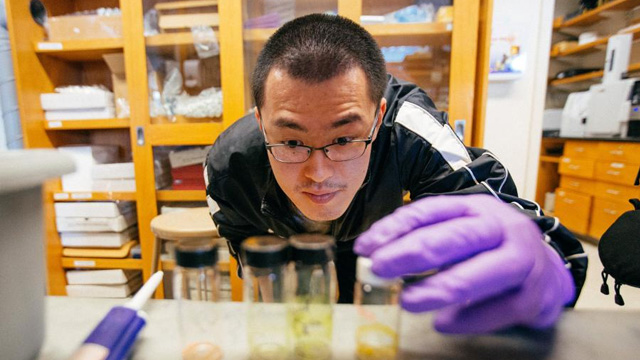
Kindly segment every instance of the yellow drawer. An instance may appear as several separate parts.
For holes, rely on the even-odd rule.
[[[560,161],[559,168],[559,173],[563,175],[568,175],[583,178],[593,178],[595,160],[585,159],[580,159],[563,156]]]
[[[588,141],[567,141],[564,148],[563,155],[567,157],[576,158],[592,159],[596,159],[598,155],[598,142]]]
[[[602,142],[598,144],[598,154],[597,156],[598,160],[606,160],[616,162],[623,162],[640,165],[640,144],[636,143]]]
[[[628,202],[618,201],[605,199],[595,198],[591,216],[591,223],[589,229],[589,235],[599,240],[603,233],[613,224],[613,222],[617,219],[626,211],[633,210],[633,206]]]
[[[631,165],[627,163],[619,162],[615,162],[597,161],[595,167],[595,179],[624,185],[633,186],[640,165]]]
[[[595,192],[593,193],[595,197],[617,201],[627,201],[632,198],[640,198],[640,187],[627,186],[611,183],[601,182],[597,182],[595,186]]]
[[[567,176],[562,176],[560,180],[560,188],[580,192],[586,194],[595,194],[595,182],[592,180],[575,177]]]
[[[588,227],[591,208],[592,196],[558,188],[556,191],[555,214],[565,226],[574,231],[581,234],[586,234]]]

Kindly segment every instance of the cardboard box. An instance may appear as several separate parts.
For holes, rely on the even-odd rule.
[[[65,41],[69,40],[111,38],[122,38],[122,16],[115,15],[113,16],[91,15],[65,15],[67,16],[48,17],[48,33],[49,41]]]
[[[114,53],[112,54],[104,54],[103,58],[105,62],[109,68],[112,74],[113,91],[116,99],[123,98],[128,100],[128,91],[126,77],[124,58],[124,53]]]

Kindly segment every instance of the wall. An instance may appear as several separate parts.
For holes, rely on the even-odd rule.
[[[544,107],[554,6],[554,0],[494,0],[494,8],[493,19],[494,29],[507,22],[509,27],[513,27],[519,31],[519,41],[521,45],[521,51],[526,57],[526,68],[521,78],[513,81],[489,83],[486,109],[485,132],[483,147],[493,152],[509,170],[518,188],[520,196],[529,199],[535,199],[535,193],[542,126],[542,118]]]

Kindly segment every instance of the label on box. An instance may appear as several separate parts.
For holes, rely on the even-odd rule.
[[[67,193],[54,193],[53,196],[54,200],[66,200],[70,198],[69,194]]]
[[[74,199],[91,199],[92,197],[92,193],[71,193],[71,198]]]
[[[62,50],[63,48],[63,44],[58,42],[39,42],[38,45],[38,49],[41,50]]]
[[[51,128],[57,128],[62,127],[62,122],[58,121],[49,121],[48,123],[48,127]]]
[[[77,260],[73,262],[75,267],[95,267],[95,261],[85,261]]]

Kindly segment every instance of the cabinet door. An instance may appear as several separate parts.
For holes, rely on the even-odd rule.
[[[597,239],[599,239],[610,226],[626,211],[633,210],[633,206],[627,202],[605,199],[599,198],[595,198],[592,212],[591,221],[589,228],[589,235]]]
[[[564,152],[564,156],[572,158],[580,158],[593,159],[597,158],[598,152],[598,143],[590,141],[568,141],[565,145]]]
[[[556,195],[555,214],[566,227],[580,234],[586,234],[588,227],[591,208],[592,197],[587,195],[561,189],[557,189]]]
[[[562,157],[559,167],[559,172],[563,175],[567,175],[584,178],[592,178],[594,170],[594,161],[587,159],[582,159],[567,157]]]
[[[640,144],[611,142],[600,142],[598,145],[598,159],[603,160],[607,160],[615,162],[625,162],[635,164],[640,164]]]

